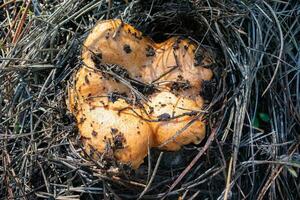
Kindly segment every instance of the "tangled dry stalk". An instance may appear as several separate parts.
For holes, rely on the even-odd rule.
[[[300,3],[296,1],[254,1],[250,0],[228,1],[207,0],[203,1],[158,0],[134,1],[107,1],[102,0],[26,1],[7,0],[0,4],[0,193],[1,199],[35,199],[39,198],[58,199],[159,199],[163,198],[172,199],[179,197],[183,199],[299,199],[300,195],[299,170],[300,166],[299,146],[300,112]],[[100,168],[98,163],[83,156],[74,120],[67,112],[65,102],[67,82],[72,74],[80,65],[80,48],[84,39],[97,20],[107,18],[120,18],[138,28],[157,41],[162,41],[169,37],[176,35],[187,37],[212,50],[219,62],[210,68],[215,72],[215,80],[204,85],[204,93],[212,101],[206,108],[209,129],[206,141],[197,146],[193,145],[187,146],[178,153],[151,151],[145,164],[136,172],[126,170],[118,176],[112,176]]]

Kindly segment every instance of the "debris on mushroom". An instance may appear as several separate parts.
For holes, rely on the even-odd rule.
[[[73,84],[69,86],[68,95],[69,110],[74,114],[87,153],[96,158],[103,158],[109,156],[121,163],[131,165],[134,169],[138,168],[146,156],[149,148],[156,147],[164,150],[173,151],[179,150],[183,145],[192,143],[197,144],[205,137],[205,125],[202,119],[201,111],[204,101],[200,94],[203,81],[210,80],[213,75],[212,71],[202,66],[211,64],[213,61],[205,51],[190,40],[173,37],[162,43],[156,43],[128,24],[124,23],[120,20],[106,20],[98,22],[89,35],[83,45],[82,56],[83,65],[75,74]],[[200,49],[201,54],[201,61],[195,56]]]
[[[158,147],[165,150],[171,151],[175,151],[180,149],[184,145],[192,143],[197,144],[201,142],[205,135],[205,126],[200,117],[197,118],[196,114],[199,109],[199,103],[189,98],[183,97],[178,97],[170,92],[162,92],[154,95],[151,99],[150,106],[154,109],[151,115],[153,119],[157,118],[159,122],[155,123],[152,123],[153,132],[154,134],[154,147]]]
[[[88,153],[93,157],[98,158],[102,156],[107,157],[111,157],[125,164],[131,165],[135,170],[143,162],[144,158],[147,154],[149,145],[152,146],[152,131],[149,125],[137,116],[135,112],[139,112],[139,110],[126,109],[129,105],[122,100],[119,100],[114,103],[110,102],[105,99],[99,98],[81,106],[82,111],[78,114],[78,118],[84,120],[79,121],[78,125],[81,135],[84,140],[84,144]],[[98,156],[97,152],[103,153],[104,155]]]

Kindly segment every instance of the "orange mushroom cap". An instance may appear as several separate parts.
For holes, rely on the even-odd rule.
[[[201,142],[205,135],[205,125],[201,119],[194,114],[199,110],[199,102],[194,101],[189,98],[176,96],[170,92],[162,92],[152,96],[150,105],[153,109],[151,116],[154,119],[158,119],[162,120],[156,123],[152,123],[152,127],[154,135],[154,147],[158,147],[165,150],[171,151],[175,151],[180,149],[184,145],[192,143],[197,144]]]
[[[75,116],[77,120],[79,131],[83,139],[86,150],[90,153],[95,151],[103,155],[112,150],[112,156],[122,163],[129,164],[134,168],[138,168],[147,154],[148,148],[157,147],[165,150],[174,151],[180,149],[182,145],[193,143],[198,144],[205,136],[205,125],[199,115],[194,115],[202,108],[204,101],[200,95],[202,81],[211,79],[213,75],[212,70],[202,67],[202,65],[211,64],[212,60],[206,52],[202,50],[203,64],[195,63],[195,54],[198,48],[196,44],[190,40],[173,37],[162,43],[156,43],[128,24],[124,23],[120,20],[106,20],[98,22],[84,43],[82,53],[83,66],[76,72],[73,86],[69,88],[69,109]],[[148,102],[139,102],[139,105],[135,104],[136,100],[132,92],[132,81],[146,85],[156,86],[154,91],[148,95]],[[113,100],[109,96],[114,93],[122,94],[125,98],[117,98]],[[126,98],[133,99],[129,102]]]

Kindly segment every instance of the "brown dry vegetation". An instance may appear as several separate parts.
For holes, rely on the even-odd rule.
[[[299,169],[300,165],[299,144],[300,112],[300,1],[256,1],[212,0],[202,1],[160,0],[120,1],[86,0],[44,1],[35,0],[29,1],[6,0],[0,3],[0,193],[0,199],[162,199],[265,199],[300,199]],[[99,161],[87,158],[84,154],[73,117],[68,113],[65,103],[67,83],[73,73],[81,65],[80,54],[82,43],[98,19],[119,18],[136,27],[157,42],[163,41],[173,36],[188,37],[204,47],[211,49],[218,61],[210,67],[214,72],[214,80],[205,83],[202,92],[210,102],[205,109],[208,129],[206,138],[201,144],[185,146],[181,151],[174,153],[152,150],[139,170],[133,171],[124,167],[120,174],[113,176],[101,167]]]

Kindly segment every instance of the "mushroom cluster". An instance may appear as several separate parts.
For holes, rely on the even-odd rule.
[[[178,150],[184,145],[191,143],[199,144],[205,135],[205,125],[203,121],[201,111],[204,101],[200,94],[202,82],[211,79],[213,75],[212,71],[203,66],[209,65],[213,62],[208,53],[190,40],[177,37],[173,37],[162,43],[156,43],[131,26],[118,20],[107,20],[98,22],[84,42],[81,56],[83,63],[79,70],[74,75],[74,80],[68,89],[68,101],[69,109],[76,119],[78,127],[86,152],[94,158],[112,158],[135,169],[140,166],[147,154],[149,148],[154,147],[172,152]]]

